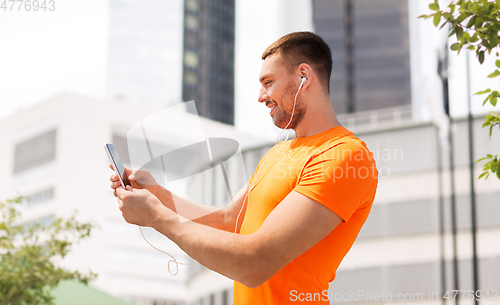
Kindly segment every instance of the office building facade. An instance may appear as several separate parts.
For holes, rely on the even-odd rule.
[[[313,0],[313,16],[315,33],[322,37],[332,50],[333,68],[330,85],[332,103],[336,113],[347,113],[405,105],[409,105],[411,101],[410,58],[409,24],[408,17],[408,1],[404,0]]]
[[[182,89],[182,100],[187,101],[194,100],[199,115],[220,122],[234,125],[234,85],[235,31],[235,0],[186,0],[184,6],[184,41]]]

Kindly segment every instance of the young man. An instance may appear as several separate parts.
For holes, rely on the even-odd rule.
[[[238,193],[229,206],[202,217],[192,217],[198,212],[211,209],[184,199],[155,184],[147,173],[136,174],[129,171],[133,187],[126,190],[119,186],[116,175],[110,177],[124,218],[129,223],[152,227],[176,243],[189,255],[204,266],[234,280],[234,304],[294,304],[301,301],[320,304],[329,304],[328,285],[335,277],[336,270],[356,238],[370,211],[376,192],[378,175],[372,153],[367,149],[366,145],[338,122],[329,97],[329,82],[332,66],[330,49],[320,37],[307,31],[287,34],[267,48],[262,57],[263,63],[260,75],[261,88],[257,100],[271,109],[270,114],[276,126],[295,130],[294,140],[277,143],[260,161],[252,178]],[[180,215],[195,220],[181,223],[175,211],[175,205],[183,204],[183,210],[191,211],[190,215]]]

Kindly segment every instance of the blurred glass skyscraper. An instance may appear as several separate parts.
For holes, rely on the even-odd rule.
[[[109,15],[109,32],[108,61],[106,93],[108,97],[121,99],[132,102],[147,100],[154,106],[161,107],[181,101],[182,49],[182,24],[183,0],[110,0]]]
[[[411,104],[410,56],[408,14],[408,1],[404,0],[313,0],[313,15],[315,32],[325,40],[332,50],[333,68],[330,86],[331,90],[331,99],[336,113],[341,113],[361,111],[405,105]]]
[[[235,42],[235,0],[186,0],[184,8],[184,49],[183,60],[182,97],[184,101],[194,100],[198,111],[199,115],[221,122],[234,125],[234,74]]]

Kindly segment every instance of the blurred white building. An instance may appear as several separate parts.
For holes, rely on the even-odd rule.
[[[148,103],[129,104],[122,101],[94,99],[70,93],[62,93],[30,107],[22,109],[0,121],[0,169],[2,170],[0,200],[22,195],[31,198],[22,206],[23,221],[42,221],[49,224],[55,216],[69,217],[75,209],[79,213],[78,220],[94,222],[100,227],[94,230],[90,239],[75,247],[62,263],[83,272],[91,270],[100,276],[90,285],[117,296],[141,304],[186,304],[189,293],[185,285],[189,279],[187,266],[180,264],[177,276],[171,276],[167,270],[170,257],[150,247],[143,239],[137,226],[128,224],[124,221],[118,208],[116,198],[112,195],[109,178],[112,172],[108,167],[109,161],[104,149],[104,143],[114,143],[126,166],[130,166],[129,148],[139,146],[135,139],[126,140],[129,130],[140,121],[144,121],[148,131],[152,130],[146,119],[159,112]],[[219,137],[236,138],[236,131],[232,126],[208,120],[186,112],[179,103],[174,113],[170,113],[167,124],[177,128],[157,128],[148,134],[153,148],[166,147],[175,148],[188,142],[193,143],[204,137]],[[171,254],[180,262],[188,263],[193,261],[173,243],[150,228],[143,228],[144,234],[153,245]],[[187,187],[186,182],[181,180],[168,185],[174,192],[183,195]],[[197,124],[205,134],[182,132]],[[175,265],[170,263],[171,271],[175,273]],[[213,175],[209,170],[202,174]],[[239,168],[238,173],[245,172]]]

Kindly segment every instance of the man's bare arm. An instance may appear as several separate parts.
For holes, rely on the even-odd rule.
[[[162,203],[165,206],[188,220],[218,229],[234,233],[237,228],[238,232],[244,217],[245,208],[242,210],[238,220],[239,226],[236,228],[236,219],[241,209],[249,187],[248,183],[240,189],[229,205],[222,209],[211,206],[207,206],[195,203],[173,193],[163,187],[155,194]]]
[[[256,287],[267,280],[282,268],[327,236],[342,220],[338,215],[323,205],[303,195],[293,191],[270,213],[259,230],[252,234],[246,235],[236,234],[191,222],[180,222],[176,213],[162,205],[157,198],[142,190],[135,190],[125,191],[121,186],[117,191],[119,198],[119,205],[124,218],[127,222],[145,226],[150,226],[173,241],[189,255],[203,265],[219,273],[250,287]]]

